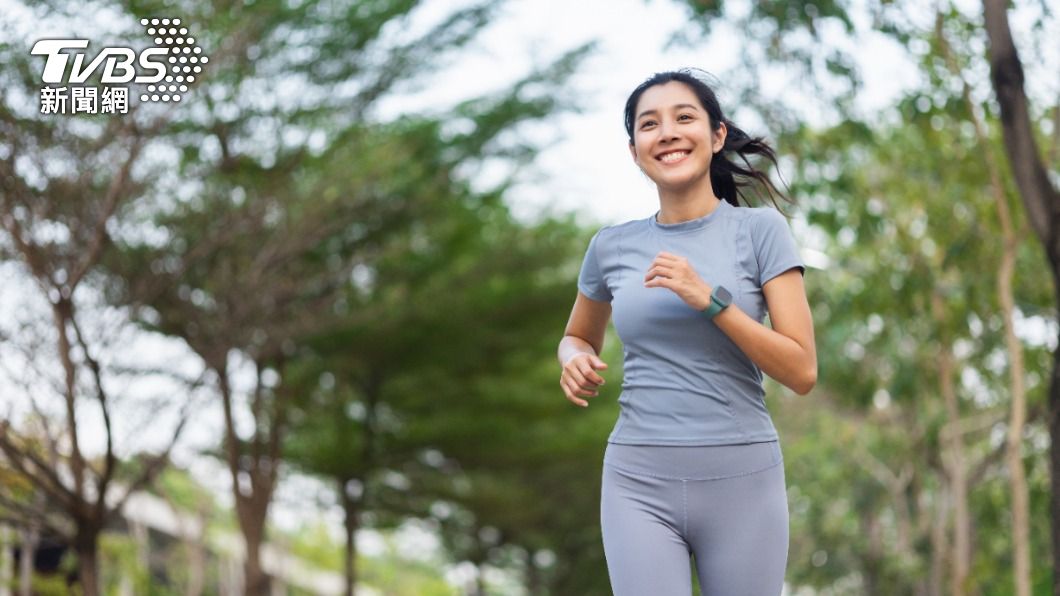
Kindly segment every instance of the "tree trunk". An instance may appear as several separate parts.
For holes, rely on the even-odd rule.
[[[267,596],[270,592],[269,579],[262,566],[260,553],[263,540],[264,519],[261,524],[243,524],[243,531],[246,544],[246,556],[244,560],[244,592],[246,596]]]
[[[1004,230],[1004,250],[999,270],[998,289],[1004,323],[1005,338],[1010,361],[1011,411],[1006,443],[1006,457],[1010,478],[1010,489],[1012,500],[1014,563],[1014,582],[1017,596],[1031,596],[1031,565],[1029,519],[1029,491],[1022,456],[1023,433],[1027,415],[1024,381],[1024,366],[1022,345],[1015,334],[1013,316],[1015,310],[1012,283],[1018,239],[1012,228],[1003,193],[999,186],[994,189]]]
[[[476,563],[475,568],[476,572],[475,577],[475,587],[474,596],[486,596],[485,584],[483,576],[483,563]]]
[[[221,393],[225,426],[224,450],[231,478],[235,509],[245,544],[244,576],[244,591],[247,596],[267,596],[269,592],[269,581],[261,564],[260,551],[265,538],[265,527],[269,505],[276,482],[276,467],[279,463],[276,450],[280,429],[274,426],[271,430],[268,455],[258,452],[256,443],[252,455],[242,455],[242,447],[247,443],[261,442],[262,438],[257,433],[248,441],[241,440],[235,429],[233,396],[224,359],[227,354],[217,355],[211,366],[218,376],[219,388]]]
[[[880,523],[876,517],[876,512],[869,510],[858,516],[866,549],[865,554],[862,558],[863,578],[862,593],[866,596],[883,596],[880,589],[881,583],[880,579],[881,563],[883,559],[883,548]]]
[[[1007,17],[1007,3],[1003,0],[983,0],[984,22],[989,41],[988,50],[992,85],[1000,108],[1003,138],[1007,157],[1030,223],[1043,246],[1051,265],[1058,313],[1060,313],[1060,192],[1051,184],[1033,133],[1025,91],[1022,64],[1013,41]],[[1049,429],[1051,439],[1050,456],[1051,496],[1050,505],[1054,596],[1060,596],[1060,350],[1056,350],[1048,397]]]
[[[937,492],[935,503],[936,513],[933,519],[931,528],[932,560],[930,579],[930,596],[942,596],[946,569],[946,554],[949,549],[946,528],[950,507],[949,488],[944,480],[943,485]]]
[[[356,541],[356,531],[359,525],[359,509],[358,504],[359,498],[350,495],[352,478],[351,480],[340,481],[339,492],[341,496],[344,510],[345,544],[346,551],[345,556],[345,596],[354,596],[356,581],[356,558],[357,554]]]
[[[1029,492],[1022,457],[1022,440],[1027,414],[1024,380],[1024,362],[1022,346],[1014,331],[1014,298],[1012,284],[1021,233],[1016,230],[1005,194],[1001,173],[984,126],[977,115],[970,87],[963,75],[944,33],[942,12],[936,15],[936,33],[951,73],[960,78],[962,85],[962,98],[975,131],[977,141],[984,151],[984,164],[989,174],[992,192],[1002,230],[1002,256],[998,271],[997,289],[1009,362],[1011,402],[1010,417],[1006,443],[1006,460],[1010,475],[1010,491],[1012,499],[1014,578],[1016,596],[1031,596],[1031,565],[1029,519]]]
[[[367,471],[375,467],[378,431],[377,424],[377,410],[380,399],[380,392],[383,385],[383,378],[378,370],[372,369],[361,388],[364,395],[366,411],[361,454],[361,464],[364,471],[360,478],[340,478],[338,482],[338,491],[343,504],[346,545],[345,576],[345,594],[351,596],[355,593],[356,579],[356,531],[359,526],[359,512],[366,502],[368,497]]]
[[[538,596],[543,590],[541,573],[536,563],[533,551],[529,549],[527,551],[527,575],[526,580],[529,596]]]
[[[237,505],[241,510],[239,516],[244,537],[245,546],[244,573],[244,593],[248,596],[264,596],[269,594],[269,586],[268,577],[262,566],[261,559],[261,549],[264,542],[265,527],[265,515],[254,507],[251,503],[254,499],[243,499],[241,505]]]
[[[943,448],[943,460],[954,508],[954,537],[952,554],[951,595],[964,596],[970,574],[971,554],[970,528],[971,524],[968,502],[968,479],[966,457],[960,423],[961,419],[960,405],[953,381],[955,365],[949,340],[943,337],[940,341],[940,351],[938,363],[940,382],[940,390],[947,415],[947,424],[943,426],[940,438]],[[937,289],[932,294],[931,305],[936,324],[944,325],[944,308],[942,297]]]
[[[100,592],[98,561],[98,533],[90,532],[81,532],[75,540],[75,550],[78,561],[78,579],[82,596],[99,596]]]

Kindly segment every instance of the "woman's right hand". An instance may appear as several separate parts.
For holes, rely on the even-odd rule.
[[[582,352],[570,357],[563,366],[560,382],[567,399],[577,405],[584,407],[588,407],[588,402],[580,397],[594,397],[598,395],[597,387],[605,383],[604,379],[594,371],[607,369],[608,365],[597,356],[586,352]]]

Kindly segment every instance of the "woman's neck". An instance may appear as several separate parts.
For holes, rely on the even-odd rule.
[[[697,184],[681,189],[659,189],[659,195],[660,207],[657,222],[665,224],[679,223],[706,216],[714,210],[722,199],[715,195],[708,175],[703,178],[706,184]]]

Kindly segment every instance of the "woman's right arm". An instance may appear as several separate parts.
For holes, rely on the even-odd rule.
[[[602,350],[606,329],[611,313],[611,303],[592,300],[579,291],[562,339],[559,344],[557,355],[562,368],[560,383],[568,400],[583,407],[587,407],[588,402],[580,397],[589,397],[597,395],[596,387],[604,383],[604,379],[594,371],[606,369],[607,365],[598,357]]]

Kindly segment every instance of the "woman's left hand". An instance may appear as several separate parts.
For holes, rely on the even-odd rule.
[[[645,287],[664,287],[670,289],[691,307],[698,311],[702,311],[709,306],[712,288],[702,280],[685,257],[678,256],[664,251],[659,253],[651,264],[645,276]]]

